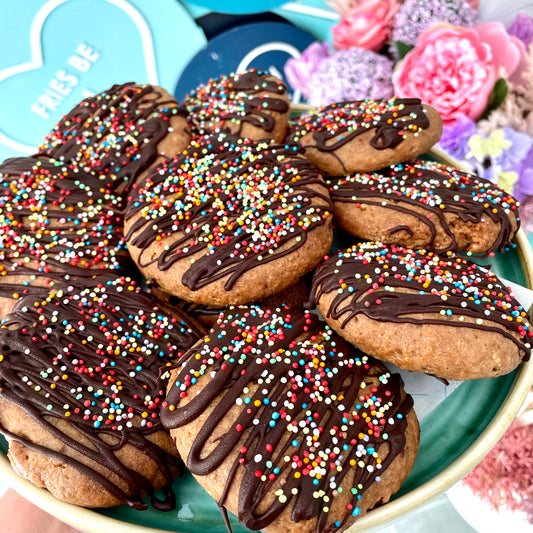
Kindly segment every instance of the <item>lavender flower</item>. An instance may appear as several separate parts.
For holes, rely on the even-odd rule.
[[[533,137],[508,127],[493,130],[488,137],[475,132],[468,140],[467,144],[469,151],[465,157],[466,161],[479,176],[498,184],[510,193],[515,194],[524,183],[526,169],[533,165],[528,160],[528,154],[533,147]]]
[[[465,0],[406,0],[396,15],[393,25],[393,29],[392,40],[415,46],[420,33],[434,24],[438,22],[443,22],[458,26],[471,27],[478,21],[478,14]]]
[[[533,20],[527,14],[518,13],[513,21],[507,30],[509,34],[514,36],[520,39],[524,44],[527,50],[533,41]]]
[[[464,114],[458,114],[456,123],[450,126],[444,127],[442,135],[438,144],[440,148],[450,155],[459,160],[464,160],[469,150],[467,143],[469,138],[473,135],[478,132],[475,122]]]
[[[533,138],[525,133],[519,132],[509,127],[504,127],[502,129],[507,140],[511,142],[511,146],[509,150],[504,150],[498,161],[502,168],[515,170],[522,167],[522,161],[527,161],[529,158],[529,163],[533,168],[533,158],[527,157],[533,147]]]
[[[311,77],[320,65],[330,54],[329,48],[327,43],[314,42],[306,48],[298,58],[292,58],[287,61],[284,68],[284,72],[287,80],[293,89],[300,91],[305,98],[309,98],[309,84]]]
[[[533,202],[533,146],[521,162],[517,166],[518,179],[514,186],[513,193],[516,199],[524,203],[528,198]],[[530,222],[533,223],[533,218]]]
[[[309,85],[309,102],[313,105],[320,106],[337,102],[366,99],[390,98],[393,94],[392,75],[393,63],[386,57],[369,50],[357,48],[346,49],[335,53],[323,61],[317,70],[312,76]]]

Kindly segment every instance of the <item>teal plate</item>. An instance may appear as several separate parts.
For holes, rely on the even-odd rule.
[[[348,531],[354,533],[383,525],[411,511],[445,491],[470,471],[488,452],[508,428],[533,384],[533,361],[529,360],[508,376],[464,382],[421,422],[421,439],[419,453],[413,469],[400,490],[388,503],[377,508],[360,518]],[[89,510],[59,502],[46,491],[18,477],[12,470],[6,456],[8,443],[0,436],[0,471],[4,479],[20,494],[59,519],[88,533],[223,533],[227,531],[217,505],[188,472],[175,480],[174,487],[178,500],[175,511],[161,512],[150,507],[145,512],[124,506],[102,510]],[[522,229],[516,238],[516,248],[490,259],[491,268],[505,279],[533,289],[533,252]],[[247,533],[246,529],[238,524],[235,517],[229,517],[234,533]],[[446,159],[442,154],[438,154],[439,159]]]

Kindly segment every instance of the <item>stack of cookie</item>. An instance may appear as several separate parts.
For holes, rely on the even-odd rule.
[[[334,206],[336,226],[354,237],[350,247],[338,250],[315,270],[311,289],[310,304],[318,308],[330,326],[342,336],[369,354],[407,370],[423,372],[448,380],[466,380],[499,376],[511,372],[529,355],[531,333],[526,312],[496,275],[468,259],[474,254],[485,256],[508,249],[520,225],[517,202],[512,196],[494,184],[475,175],[435,162],[418,159],[440,136],[440,121],[431,109],[421,112],[416,101],[389,101],[335,104],[311,111],[296,119],[290,136],[323,169]]]
[[[342,531],[377,504],[386,501],[399,489],[415,462],[420,432],[411,397],[382,361],[448,379],[471,379],[509,373],[529,354],[530,330],[525,312],[496,277],[458,253],[489,253],[509,247],[520,224],[515,200],[494,185],[457,169],[417,159],[440,138],[442,124],[436,111],[415,99],[347,102],[316,109],[290,120],[290,103],[284,83],[266,72],[250,71],[213,80],[191,92],[180,105],[160,87],[123,84],[82,102],[50,132],[34,157],[6,161],[0,168],[2,239],[0,294],[4,303],[0,363],[0,429],[10,442],[9,459],[18,473],[65,501],[89,507],[126,504],[143,509],[143,497],[163,487],[165,498],[152,500],[159,509],[172,507],[172,480],[178,470],[177,456],[224,509],[230,509],[249,529],[271,532]],[[350,247],[339,251],[333,228],[350,240]],[[477,355],[467,364],[466,349]]]
[[[165,157],[178,153],[188,145],[190,136],[184,109],[164,90],[156,87],[124,84],[85,100],[64,117],[47,136],[35,156],[9,159],[0,165],[0,304],[0,316],[5,316],[19,297],[28,294],[46,296],[53,285],[68,282],[72,277],[90,279],[102,271],[132,276],[132,266],[123,235],[123,196],[137,179]]]
[[[123,84],[82,102],[47,135],[35,156],[9,159],[0,166],[0,287],[2,352],[0,356],[0,427],[9,442],[9,458],[15,471],[32,482],[47,489],[59,499],[82,506],[97,507],[124,504],[146,509],[144,498],[162,487],[165,497],[153,503],[159,507],[173,504],[172,482],[179,469],[176,450],[158,415],[166,390],[159,378],[161,366],[173,364],[206,330],[180,311],[158,307],[135,279],[141,279],[126,248],[123,230],[124,193],[152,166],[184,149],[191,139],[184,111],[166,91],[157,87]]]

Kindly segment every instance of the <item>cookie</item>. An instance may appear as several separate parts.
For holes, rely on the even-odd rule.
[[[216,328],[184,355],[182,366],[172,371],[166,399],[161,411],[162,423],[168,428],[187,467],[220,507],[232,511],[247,528],[272,533],[310,533],[343,530],[378,503],[385,502],[398,490],[414,463],[419,443],[419,429],[411,397],[404,392],[400,376],[392,375],[382,364],[353,347],[329,329],[315,314],[265,310],[255,306],[232,308],[218,320]]]
[[[464,258],[446,255],[442,256],[422,250],[416,251],[393,245],[368,242],[340,252],[320,265],[315,271],[311,291],[311,305],[315,304],[332,328],[363,351],[406,370],[422,372],[451,380],[467,380],[500,376],[511,372],[530,355],[532,333],[525,310],[495,274]]]
[[[126,250],[122,229],[123,225],[122,208],[117,197],[104,188],[97,176],[81,171],[74,172],[63,164],[46,158],[22,157],[6,160],[0,167],[0,315],[5,316],[12,308],[17,298],[31,293],[45,297],[53,284],[63,281],[67,282],[73,278],[91,278],[100,272],[114,272],[118,274],[132,271],[132,263]]]
[[[277,77],[261,70],[251,70],[243,73],[224,75],[216,79],[211,79],[186,95],[183,104],[188,112],[188,119],[193,132],[206,134],[222,128],[236,135],[254,140],[271,139],[282,143],[286,134],[290,112],[290,101],[285,84]]]
[[[512,240],[520,226],[518,203],[512,196],[488,180],[443,164],[419,160],[414,160],[380,170],[371,174],[359,173],[329,181],[330,192],[335,208],[335,220],[337,226],[362,239],[394,244],[417,249],[423,248],[439,253],[460,251],[484,254],[497,250],[503,251],[512,245]]]
[[[402,99],[393,97],[389,99],[366,100],[338,103],[312,109],[304,113],[290,121],[289,141],[298,144],[304,151],[305,156],[319,166],[327,175],[338,176],[359,172],[369,172],[414,158],[424,153],[439,140],[442,132],[442,120],[435,109],[414,98]]]
[[[162,165],[132,189],[125,215],[125,235],[129,252],[146,279],[154,283],[163,291],[188,301],[214,306],[223,306],[253,302],[285,289],[315,267],[329,249],[332,241],[332,206],[327,188],[316,166],[298,154],[295,147],[264,142],[255,142],[222,134],[197,138],[183,153]]]
[[[151,291],[157,299],[162,301],[172,306],[177,306],[184,311],[187,315],[196,319],[204,326],[209,328],[215,324],[218,316],[227,309],[224,307],[214,307],[192,302],[187,302],[162,291],[157,287],[150,287]],[[287,306],[293,312],[303,312],[305,303],[308,298],[309,287],[305,281],[301,279],[286,289],[263,299],[257,304],[264,308],[275,309],[281,306]]]
[[[155,85],[127,83],[113,86],[107,90],[82,101],[58,122],[39,147],[39,153],[62,162],[74,169],[96,174],[105,186],[116,192],[126,192],[134,181],[164,158],[174,156],[187,146],[190,140],[190,133],[186,119],[186,112],[167,91]]]
[[[45,299],[23,298],[0,327],[1,350],[0,361],[0,430],[9,441],[8,457],[17,473],[40,487],[44,487],[62,501],[85,507],[103,507],[125,504],[142,510],[148,506],[140,499],[162,487],[165,500],[153,499],[154,506],[165,508],[173,503],[172,482],[178,471],[177,453],[168,434],[161,426],[159,413],[166,386],[159,378],[160,368],[173,362],[196,341],[202,330],[193,330],[184,314],[180,321],[153,304],[153,300],[130,279],[105,276],[104,282],[83,288],[71,285],[52,293]]]

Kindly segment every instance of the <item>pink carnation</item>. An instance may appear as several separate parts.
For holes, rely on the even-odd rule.
[[[295,90],[300,91],[305,98],[309,98],[310,85],[312,76],[317,70],[323,61],[330,56],[329,48],[327,43],[314,42],[306,48],[298,58],[290,58],[286,63],[284,67],[285,76],[291,87]]]
[[[339,23],[331,28],[333,36],[333,45],[336,50],[343,50],[356,47],[368,50],[379,51],[386,42],[390,39],[394,17],[399,8],[397,0],[362,0],[344,13]]]
[[[474,120],[479,119],[486,108],[491,93],[497,80],[502,77],[508,79],[520,76],[526,49],[517,38],[509,36],[501,22],[491,22],[476,25],[472,28],[467,28],[438,24],[421,33],[415,48],[406,55],[403,61],[399,63],[393,75],[393,81],[396,94],[401,97],[417,97],[436,108],[446,125],[454,124],[460,112]]]

